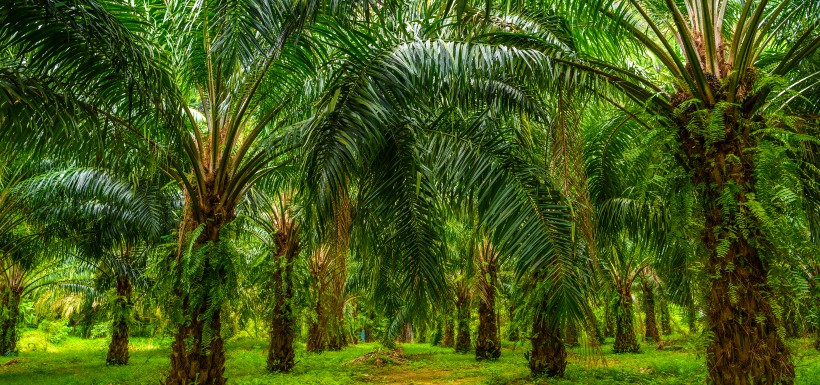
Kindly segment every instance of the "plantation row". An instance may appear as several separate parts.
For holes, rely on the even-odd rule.
[[[502,354],[501,338],[528,341],[526,360],[532,377],[564,377],[569,347],[581,345],[596,350],[612,335],[614,354],[639,352],[641,340],[660,349],[693,349],[704,361],[709,384],[793,384],[797,373],[790,338],[806,337],[820,341],[820,2],[795,0],[378,0],[133,0],[4,0],[0,6],[0,313],[0,353],[18,355],[21,328],[38,326],[55,339],[64,334],[109,336],[108,364],[128,365],[130,336],[172,336],[165,385],[226,384],[226,341],[237,334],[268,335],[266,371],[289,374],[298,364],[293,343],[303,340],[307,352],[338,351],[357,341],[378,342],[394,360],[405,360],[397,344],[420,339],[492,362]],[[665,340],[674,331],[682,340]]]

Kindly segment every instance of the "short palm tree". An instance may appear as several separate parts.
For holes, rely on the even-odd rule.
[[[129,326],[132,322],[133,300],[132,295],[134,288],[148,289],[145,274],[150,259],[162,237],[172,233],[178,218],[174,215],[177,211],[179,196],[161,187],[162,179],[134,178],[135,182],[127,182],[123,178],[105,170],[82,168],[70,168],[49,172],[30,178],[23,183],[18,190],[28,203],[31,216],[41,222],[56,236],[64,239],[81,265],[85,265],[95,272],[96,290],[101,291],[113,287],[115,296],[111,302],[112,326],[112,337],[107,357],[108,365],[124,365],[128,363]]]

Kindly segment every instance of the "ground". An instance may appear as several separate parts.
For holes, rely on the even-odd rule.
[[[599,350],[581,347],[570,350],[570,362],[564,379],[535,382],[529,378],[524,356],[525,346],[506,343],[500,360],[492,362],[476,362],[473,355],[456,354],[451,349],[432,347],[428,344],[401,344],[408,362],[395,363],[387,356],[380,367],[371,359],[351,363],[354,359],[380,348],[377,344],[360,344],[351,346],[340,352],[327,352],[320,354],[306,354],[303,344],[298,346],[296,368],[292,374],[284,375],[269,374],[264,371],[266,354],[264,339],[240,338],[229,342],[226,374],[231,384],[533,384],[702,384],[705,378],[704,357],[690,351],[695,349],[683,343],[674,346],[678,350],[656,351],[648,345],[643,346],[643,354],[611,354],[611,340]],[[42,331],[31,330],[23,333],[20,356],[14,357],[0,357],[0,384],[7,385],[121,385],[158,384],[167,366],[169,339],[132,338],[130,365],[122,367],[105,366],[107,343],[105,339],[85,340],[69,336],[58,344],[50,343]],[[791,342],[797,368],[797,385],[820,385],[820,353],[811,348],[806,340],[796,340]]]

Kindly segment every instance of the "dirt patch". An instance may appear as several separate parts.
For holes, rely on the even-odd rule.
[[[28,360],[14,358],[16,359],[12,359],[6,362],[1,365],[0,366],[7,367],[5,366],[10,366],[25,362]]]
[[[454,372],[450,370],[422,370],[416,369],[414,370],[393,370],[388,373],[376,374],[367,374],[363,376],[362,380],[370,383],[379,384],[396,384],[419,385],[448,384],[462,384],[475,383],[474,378],[463,378],[451,379],[447,378]]]
[[[404,354],[402,348],[391,350],[386,350],[378,349],[360,356],[344,364],[346,365],[363,362],[369,362],[378,367],[382,367],[386,364],[399,365],[408,362],[409,360]]]

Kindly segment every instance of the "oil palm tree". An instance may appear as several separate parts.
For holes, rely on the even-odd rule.
[[[583,1],[553,2],[499,1],[515,11],[505,20],[529,20],[528,16],[545,10],[563,16],[571,26],[584,26],[571,29],[576,45],[574,51],[552,57],[555,64],[568,66],[598,81],[588,92],[626,111],[643,126],[674,134],[675,141],[668,146],[694,188],[703,224],[701,239],[707,251],[705,274],[711,277],[707,319],[712,338],[706,355],[710,379],[716,383],[752,383],[791,382],[794,372],[787,350],[776,330],[778,323],[769,300],[767,281],[767,261],[783,257],[776,250],[772,214],[777,211],[762,196],[766,194],[758,174],[770,148],[809,142],[814,135],[811,122],[816,121],[818,89],[812,62],[820,45],[817,2],[791,1],[745,1],[721,0],[679,1]],[[532,36],[541,33],[522,22],[514,22],[503,36],[507,43],[517,38],[519,47],[533,47]],[[788,156],[796,165],[813,162],[811,146],[803,146]],[[815,175],[798,173],[797,182],[808,187]],[[816,205],[816,194],[801,194],[801,198]],[[458,9],[466,9],[469,1],[460,1]]]
[[[311,71],[306,48],[298,43],[298,35],[321,8],[328,9],[317,2],[280,2],[252,1],[229,5],[218,2],[172,2],[148,5],[148,14],[139,14],[136,8],[115,4],[91,2],[61,3],[44,1],[24,7],[39,20],[18,15],[23,8],[3,6],[5,42],[33,57],[51,57],[59,68],[65,68],[76,62],[106,54],[94,50],[93,41],[76,49],[78,44],[61,40],[60,30],[79,25],[79,33],[99,19],[84,19],[91,11],[105,21],[108,28],[125,30],[110,36],[94,36],[104,43],[114,38],[123,38],[122,46],[135,48],[122,54],[115,52],[111,55],[121,59],[102,70],[124,75],[101,95],[79,95],[69,101],[105,117],[103,122],[85,118],[88,136],[102,141],[113,140],[142,152],[142,157],[151,159],[178,183],[186,200],[180,235],[181,240],[196,232],[192,245],[196,256],[183,266],[182,240],[177,255],[169,264],[169,275],[180,280],[189,277],[183,271],[203,269],[202,282],[178,282],[178,287],[189,286],[192,290],[177,293],[179,300],[171,309],[178,309],[174,316],[179,328],[172,351],[168,384],[187,384],[195,379],[202,383],[224,383],[224,352],[220,331],[221,298],[226,298],[229,285],[220,285],[230,259],[214,255],[224,251],[219,242],[221,228],[235,217],[235,207],[254,182],[277,169],[268,163],[288,150],[291,145],[276,139],[301,111],[297,106],[313,94],[303,92],[305,74]],[[162,95],[149,103],[134,103],[134,97],[151,76],[162,85]],[[18,125],[9,125],[3,133],[21,142],[45,145],[24,136]],[[45,124],[37,136],[47,141],[55,138],[54,125]],[[53,25],[56,31],[40,31],[40,20],[52,19],[61,15]],[[67,68],[65,76],[105,77],[106,72],[72,73]],[[153,110],[134,115],[131,107],[153,104]],[[134,20],[142,20],[135,27],[144,29],[136,33],[124,27]],[[20,96],[3,105],[15,107],[26,100]],[[50,65],[25,66],[29,74]],[[126,106],[113,104],[107,98],[130,101]],[[143,61],[129,61],[132,53],[142,53]],[[171,56],[161,59],[155,52],[160,47]],[[167,82],[170,70],[179,75],[176,82]],[[157,71],[132,75],[142,67]],[[49,106],[34,99],[32,107]],[[29,79],[22,79],[24,87],[35,83]],[[102,133],[109,130],[115,133],[108,137]],[[42,54],[54,50],[61,55]],[[148,32],[144,27],[149,25],[156,27]],[[280,114],[286,105],[288,114]],[[159,118],[166,113],[172,118]]]
[[[163,236],[170,235],[178,219],[175,215],[179,198],[174,192],[162,187],[162,180],[154,176],[153,179],[137,176],[129,182],[107,170],[84,168],[68,168],[49,172],[27,179],[18,189],[30,206],[29,215],[39,221],[55,236],[63,238],[71,247],[74,258],[79,264],[87,266],[95,272],[95,290],[102,292],[113,287],[115,295],[111,301],[112,327],[112,337],[106,361],[110,365],[124,365],[128,363],[129,326],[132,322],[133,300],[132,296],[134,288],[147,289],[148,285],[145,275],[147,265]]]
[[[492,229],[493,244],[509,255],[522,255],[530,263],[552,259],[556,236],[564,237],[563,212],[553,193],[514,150],[517,132],[495,130],[501,126],[477,119],[470,125],[450,125],[457,108],[465,105],[475,117],[527,111],[537,119],[544,119],[528,91],[511,85],[531,77],[525,60],[538,51],[512,51],[490,45],[453,42],[458,33],[432,20],[431,13],[439,5],[421,5],[393,14],[368,2],[247,1],[236,3],[179,1],[150,5],[143,14],[132,8],[92,2],[77,3],[97,12],[115,27],[122,25],[121,18],[147,20],[128,27],[152,26],[148,29],[121,35],[135,52],[168,52],[168,57],[146,54],[144,62],[127,61],[112,92],[74,98],[91,114],[79,114],[79,135],[127,146],[156,164],[180,185],[185,200],[178,251],[165,264],[176,291],[170,311],[178,330],[172,349],[168,384],[224,383],[224,352],[220,329],[220,310],[233,285],[232,246],[220,240],[221,229],[234,219],[238,203],[255,182],[276,171],[281,159],[300,138],[306,142],[304,160],[307,179],[303,190],[313,193],[320,216],[331,217],[349,183],[356,183],[369,210],[365,218],[392,232],[378,257],[402,262],[398,286],[415,299],[441,296],[443,278],[435,267],[437,238],[432,209],[435,179],[452,183],[448,191],[484,185],[465,199],[474,199],[487,228]],[[77,53],[69,43],[39,38],[41,21],[13,24],[14,8],[4,6],[4,39],[33,57],[53,49],[61,52],[51,64],[66,66]],[[44,141],[58,144],[52,123],[31,133],[8,123],[2,133],[16,142],[46,147]],[[52,10],[72,12],[76,9],[56,2],[41,2],[31,6],[41,20],[50,19]],[[150,100],[133,99],[147,79],[156,79],[163,84]],[[147,75],[129,71],[131,65],[168,69]],[[308,105],[317,111],[300,132],[298,123],[308,118]],[[113,94],[129,104],[104,103]],[[70,19],[54,27],[83,25]],[[22,98],[12,98],[5,106],[15,107]],[[27,86],[36,82],[24,79],[17,83]],[[348,23],[355,17],[364,17],[364,22]],[[416,30],[419,21],[430,28]],[[176,84],[166,84],[172,72]],[[155,109],[134,109],[148,105]]]
[[[284,373],[288,372],[295,366],[295,354],[293,345],[297,327],[294,308],[294,265],[301,249],[300,234],[301,222],[298,212],[298,207],[294,199],[295,195],[291,192],[281,192],[272,197],[261,194],[256,212],[253,216],[256,229],[251,231],[265,244],[266,256],[264,265],[269,267],[260,271],[265,287],[273,297],[269,328],[270,338],[267,361],[267,370]]]

